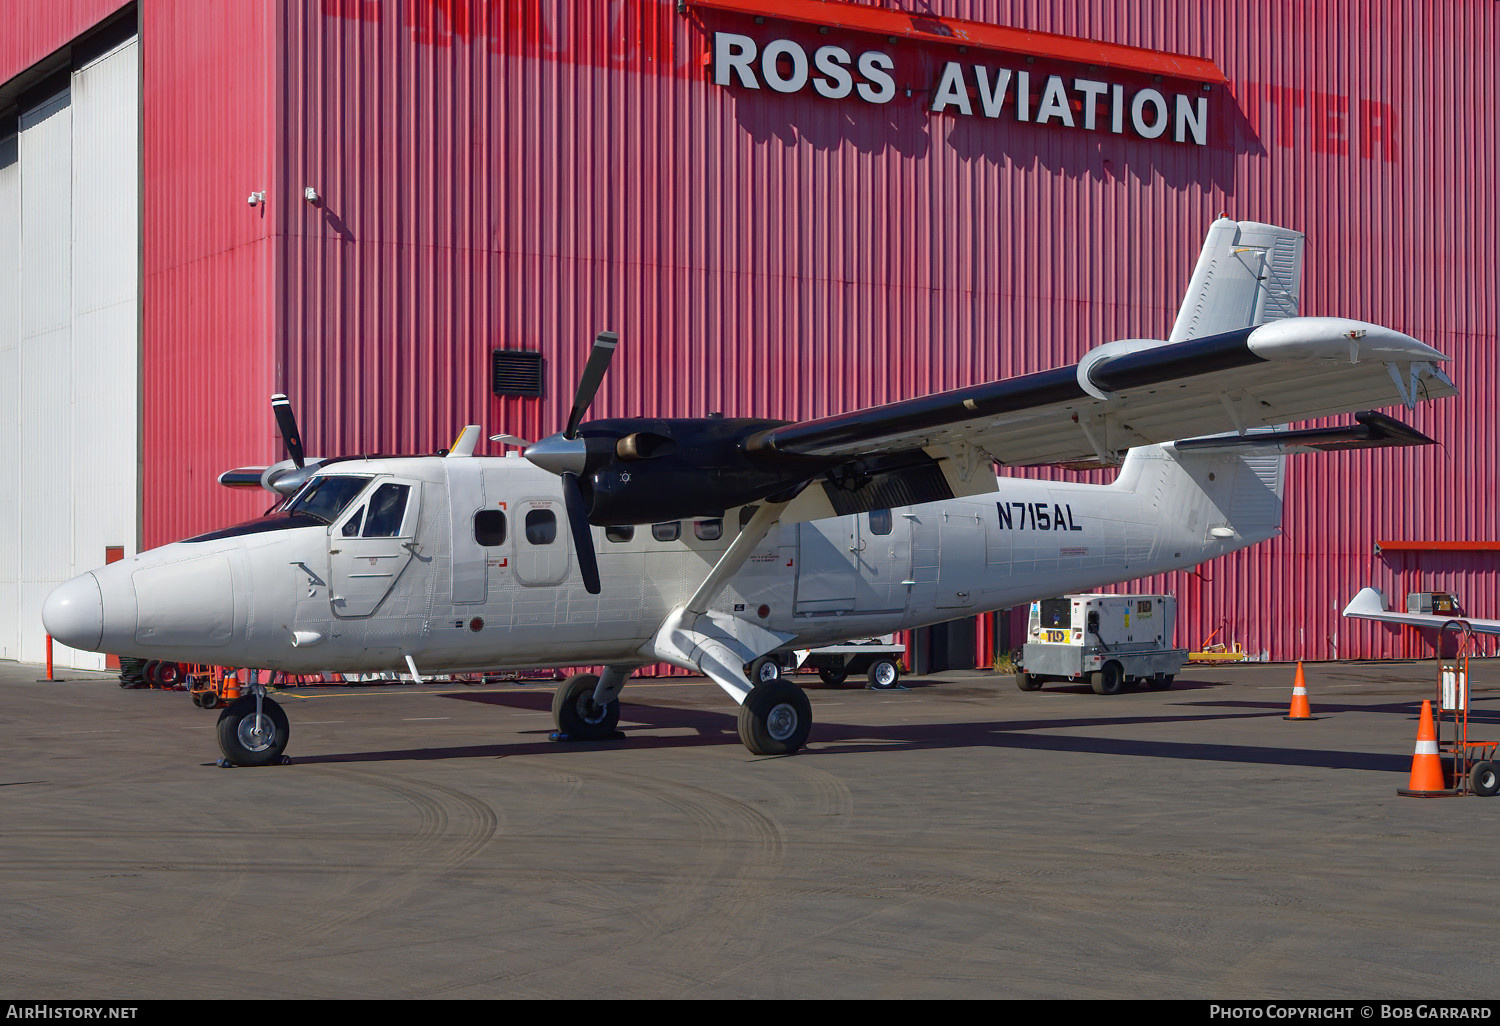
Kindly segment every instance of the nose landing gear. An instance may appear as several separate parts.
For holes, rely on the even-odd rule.
[[[217,722],[217,737],[223,756],[219,766],[261,766],[286,762],[283,753],[289,738],[289,723],[286,714],[276,702],[266,696],[258,686],[254,692],[236,700],[223,710]]]

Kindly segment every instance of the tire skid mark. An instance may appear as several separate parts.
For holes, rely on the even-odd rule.
[[[365,866],[336,875],[336,881],[324,887],[314,916],[297,924],[277,937],[278,946],[316,941],[345,931],[362,920],[405,899],[428,884],[431,868],[454,868],[473,858],[493,839],[501,822],[494,808],[483,800],[452,788],[407,778],[396,780],[346,768],[329,768],[325,772],[397,797],[417,813],[416,829],[389,854],[368,859]]]
[[[776,892],[776,871],[784,862],[787,841],[781,824],[752,803],[676,779],[638,773],[609,773],[609,781],[656,800],[686,817],[695,827],[698,855],[688,876],[668,887],[659,906],[666,928],[661,931],[667,952],[716,950],[735,940],[741,916],[759,913],[761,899]],[[706,907],[713,908],[713,915],[703,914]]]
[[[623,790],[664,807],[685,827],[672,838],[684,855],[664,878],[652,902],[623,902],[615,875],[593,863],[586,872],[561,865],[548,874],[571,901],[600,894],[598,912],[618,929],[620,915],[626,915],[643,938],[650,938],[654,954],[670,965],[679,951],[695,962],[706,951],[724,950],[736,940],[741,916],[761,912],[765,897],[777,895],[776,872],[784,860],[787,843],[782,824],[752,803],[676,779],[616,770],[595,772],[573,765],[565,769],[538,760],[525,766],[566,784],[572,793],[587,791],[592,796],[607,795],[611,789]],[[531,977],[545,977],[557,971],[554,964],[517,965],[513,962],[503,970],[464,981],[464,987],[504,985],[510,993],[524,993]],[[640,858],[636,844],[650,844],[649,838],[620,842],[630,846],[624,858]],[[652,986],[652,994],[663,994],[660,981]],[[677,981],[679,986],[698,983],[690,979]],[[430,993],[449,989],[435,986]]]

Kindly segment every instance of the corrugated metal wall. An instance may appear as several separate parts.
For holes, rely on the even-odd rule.
[[[0,58],[0,84],[8,81],[130,4],[133,0],[0,0]]]
[[[1309,234],[1303,312],[1357,315],[1408,331],[1452,354],[1464,397],[1410,417],[1445,448],[1300,460],[1289,474],[1286,537],[1203,569],[1139,585],[1182,595],[1181,640],[1195,645],[1224,623],[1220,637],[1278,658],[1418,654],[1382,629],[1346,624],[1336,611],[1365,582],[1404,590],[1413,579],[1374,558],[1378,537],[1493,538],[1495,340],[1494,159],[1497,9],[1491,2],[1264,5],[1189,2],[1137,4],[937,0],[881,6],[1102,39],[1214,59],[1231,83],[1213,94],[1209,147],[927,114],[925,89],[950,53],[856,38],[836,40],[854,50],[877,45],[917,69],[915,95],[881,106],[713,86],[702,58],[713,28],[821,44],[813,29],[710,12],[681,17],[674,2],[383,4],[352,0],[291,0],[286,4],[283,177],[290,192],[313,185],[324,200],[282,208],[288,239],[277,381],[299,399],[314,448],[422,450],[444,444],[466,420],[532,437],[560,425],[589,336],[609,326],[626,344],[593,412],[811,416],[1066,363],[1110,338],[1166,335],[1207,226],[1217,213],[1296,226]],[[486,361],[491,347],[540,348],[547,356],[546,400],[491,400]],[[1432,569],[1476,610],[1500,610],[1489,556]]]
[[[265,397],[278,388],[294,395],[313,451],[427,450],[446,444],[466,420],[533,437],[560,425],[590,336],[605,326],[619,330],[626,344],[594,413],[817,415],[1068,362],[1111,338],[1166,334],[1205,229],[1217,213],[1296,226],[1309,234],[1303,312],[1358,315],[1406,330],[1452,354],[1464,396],[1410,418],[1443,449],[1301,460],[1289,474],[1286,537],[1202,569],[1140,584],[1182,596],[1182,640],[1196,644],[1211,632],[1277,658],[1420,654],[1415,642],[1336,616],[1357,586],[1454,589],[1478,613],[1500,610],[1492,556],[1375,558],[1377,538],[1494,538],[1496,290],[1494,163],[1500,14],[1491,1],[1286,4],[887,0],[869,6],[1038,29],[1212,58],[1230,81],[1212,94],[1208,147],[926,113],[944,52],[850,37],[840,43],[895,51],[914,91],[883,106],[713,86],[703,60],[713,28],[820,43],[813,29],[722,14],[678,15],[674,0],[384,2],[373,0],[141,0],[143,95],[144,539],[150,545],[257,512],[260,502],[213,486],[218,470],[280,456]],[[0,78],[43,56],[65,22],[75,33],[121,5],[102,0],[55,5],[9,0],[24,31],[0,47]],[[487,389],[492,347],[538,348],[547,356],[547,398],[494,400]]]
[[[231,467],[266,463],[282,458],[268,404],[273,386],[276,218],[291,200],[272,182],[276,126],[283,116],[277,95],[279,2],[176,0],[150,0],[141,4],[143,128],[142,191],[143,347],[142,492],[144,545],[154,546],[257,515],[270,504],[265,493],[226,490],[216,484],[217,474]],[[264,191],[267,202],[251,207],[247,197]]]

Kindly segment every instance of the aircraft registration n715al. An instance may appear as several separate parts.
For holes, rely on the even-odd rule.
[[[563,431],[534,443],[498,434],[524,451],[476,458],[477,426],[466,427],[446,455],[307,460],[286,397],[272,399],[289,460],[224,474],[221,483],[266,487],[286,500],[261,519],[154,549],[69,580],[49,595],[42,615],[52,637],[75,648],[156,659],[301,672],[407,670],[428,674],[520,667],[603,666],[562,682],[552,702],[558,730],[573,739],[616,738],[622,686],[639,666],[664,662],[709,676],[739,705],[739,737],[756,754],[794,754],[808,740],[812,707],[801,689],[773,672],[752,682],[745,668],[764,653],[886,633],[1185,567],[1273,537],[1279,529],[1286,455],[1327,449],[1429,444],[1425,435],[1370,410],[1456,395],[1437,350],[1392,329],[1345,318],[1297,316],[1304,238],[1293,230],[1221,218],[1212,225],[1169,338],[1119,340],[1094,348],[1079,364],[804,422],[715,418],[583,420],[617,347],[608,331],[596,339]],[[222,712],[218,738],[228,763],[281,762],[289,731],[286,714],[257,686]],[[1088,485],[995,477],[995,465],[1086,464],[1120,467],[1112,484]],[[1290,431],[1286,424],[1353,411],[1356,424]]]

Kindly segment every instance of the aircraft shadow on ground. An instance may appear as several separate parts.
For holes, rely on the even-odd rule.
[[[910,750],[969,748],[1159,758],[1256,765],[1404,772],[1409,771],[1411,754],[1385,754],[1267,746],[1133,739],[1054,733],[1059,730],[1087,730],[1122,726],[1265,719],[1285,715],[1284,706],[1252,702],[1196,703],[1192,707],[1219,706],[1231,710],[1219,714],[1105,715],[1068,718],[1003,719],[975,722],[871,726],[818,720],[808,746],[797,758],[818,758],[848,754]],[[740,744],[735,712],[628,700],[622,710],[623,739],[588,743],[547,742],[551,728],[526,732],[536,738],[525,742],[294,756],[292,762],[302,764],[435,760],[564,754],[582,749],[679,749]],[[487,706],[539,712],[551,711],[551,691],[448,694],[441,697]],[[1399,706],[1347,707],[1349,711],[1411,712],[1410,702]],[[1120,702],[1122,695],[1098,700]]]

